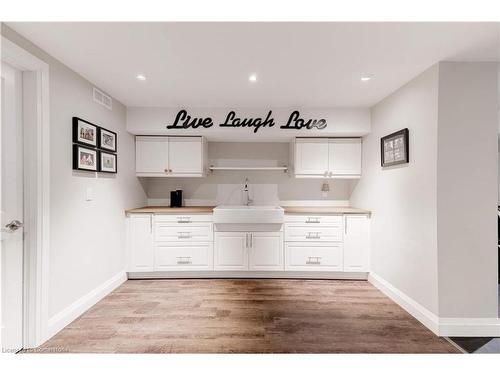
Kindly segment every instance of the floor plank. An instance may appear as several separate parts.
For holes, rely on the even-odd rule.
[[[42,353],[47,351],[89,353],[458,353],[457,349],[445,340],[436,336],[406,312],[366,281],[261,279],[255,280],[214,280],[181,279],[177,280],[129,280],[94,306],[39,348]]]

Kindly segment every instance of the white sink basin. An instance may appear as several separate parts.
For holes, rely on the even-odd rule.
[[[282,224],[284,221],[284,208],[277,206],[242,206],[222,205],[214,208],[213,213],[213,219],[215,224]]]

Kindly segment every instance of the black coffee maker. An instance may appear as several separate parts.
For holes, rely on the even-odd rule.
[[[182,190],[176,190],[170,192],[170,207],[182,207]]]

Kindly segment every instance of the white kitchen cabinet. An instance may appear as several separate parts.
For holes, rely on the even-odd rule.
[[[364,215],[344,215],[344,271],[351,272],[369,272],[369,251],[370,235],[369,218]]]
[[[168,167],[169,143],[167,137],[139,136],[136,139],[136,171],[137,175],[152,176],[166,176],[168,173]]]
[[[326,176],[329,170],[329,160],[328,156],[329,150],[329,141],[325,138],[297,138],[295,144],[295,149],[294,156],[295,154],[294,169],[296,175],[309,176]]]
[[[215,232],[214,265],[214,270],[246,270],[248,267],[248,253],[247,255],[248,238],[247,233],[243,232]]]
[[[179,137],[157,136],[136,136],[136,175],[142,177],[201,177],[205,175],[206,150],[206,142],[203,137]]]
[[[329,139],[329,170],[333,176],[361,176],[361,138],[337,138],[335,139]]]
[[[215,232],[214,267],[215,270],[258,270],[279,271],[284,269],[283,260],[283,239],[282,232]]]
[[[311,178],[359,178],[361,175],[361,138],[298,138],[295,140],[293,153],[294,177]]]
[[[201,137],[169,137],[169,145],[168,154],[170,174],[173,175],[201,175],[204,173],[203,158],[203,141]]]
[[[282,232],[253,232],[248,234],[249,238],[248,252],[249,256],[249,270],[255,270],[282,271],[284,267],[283,240]]]
[[[341,242],[333,243],[326,242],[322,243],[287,242],[286,242],[286,254],[285,252],[286,260],[285,270],[294,271],[343,271],[343,246]]]
[[[135,272],[154,271],[154,265],[153,234],[153,216],[149,214],[133,214],[128,219],[128,230],[129,236],[128,243],[129,253],[128,272]]]
[[[204,270],[213,270],[213,244],[209,242],[204,243],[190,242],[183,243],[177,242],[167,242],[163,243],[155,243],[155,260],[154,271],[181,271]]]

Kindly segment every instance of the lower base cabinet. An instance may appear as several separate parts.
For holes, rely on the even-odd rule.
[[[369,217],[362,215],[344,215],[344,266],[343,271],[350,272],[369,272],[369,256],[370,236]]]
[[[213,245],[210,243],[163,243],[155,245],[155,260],[154,271],[173,271],[196,270],[213,270]]]
[[[280,271],[284,270],[283,255],[283,239],[282,232],[215,232],[214,259],[214,270],[229,270],[234,271],[239,270]]]
[[[315,243],[287,242],[285,255],[286,257],[286,270],[301,271],[343,271],[343,248],[342,243],[319,242]]]
[[[353,214],[309,217],[294,215],[285,216],[284,232],[214,232],[210,215],[193,216],[189,218],[170,215],[135,214],[128,217],[127,222],[128,272],[211,271],[294,271],[369,272],[370,219],[367,215]]]
[[[131,272],[145,272],[154,271],[154,259],[153,236],[153,223],[152,215],[148,214],[138,214],[128,218],[128,238],[127,242],[128,250],[128,270]]]

